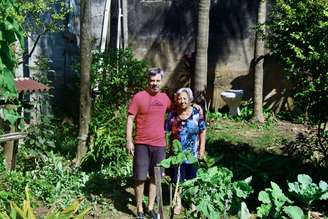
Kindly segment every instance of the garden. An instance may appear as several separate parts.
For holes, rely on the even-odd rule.
[[[173,189],[182,188],[181,196],[184,203],[194,204],[195,210],[186,204],[181,215],[173,215],[171,211],[173,191],[170,177],[166,176],[162,179],[162,203],[164,207],[164,218],[266,218],[319,219],[328,218],[328,109],[328,11],[328,3],[324,0],[277,0],[271,11],[271,20],[255,29],[265,42],[271,56],[278,60],[288,80],[292,82],[293,109],[275,112],[269,107],[263,104],[263,123],[254,119],[256,99],[243,100],[240,115],[236,117],[231,116],[225,107],[216,112],[210,109],[205,111],[207,129],[205,158],[199,161],[193,160],[198,169],[196,178],[178,183]],[[88,124],[87,138],[83,140],[81,132],[81,115],[70,118],[51,112],[41,114],[37,123],[27,125],[26,116],[21,111],[23,105],[15,88],[14,77],[19,58],[30,55],[24,51],[24,38],[31,28],[38,28],[39,33],[56,32],[67,14],[64,4],[59,4],[61,10],[51,11],[51,4],[57,4],[55,0],[48,1],[36,0],[31,3],[23,1],[0,0],[0,136],[10,132],[11,128],[26,135],[13,146],[16,151],[15,168],[9,169],[5,162],[0,162],[0,219],[67,218],[136,218],[136,210],[132,174],[132,157],[126,149],[126,132],[127,106],[132,95],[146,87],[147,70],[150,66],[146,61],[137,59],[130,48],[111,49],[103,51],[90,50],[90,66],[84,64],[89,61],[85,56],[77,60],[74,69],[78,83],[73,85],[78,91],[86,78],[81,71],[90,70],[90,118],[85,120]],[[172,146],[174,154],[160,163],[163,168],[181,164],[185,159],[192,160],[190,154],[182,153],[180,142],[174,142]],[[41,72],[52,72],[49,58],[38,57],[35,79],[50,86],[52,81]],[[52,98],[52,90],[37,100],[37,104],[47,104],[47,100]],[[53,13],[52,20],[45,24],[40,13]],[[0,160],[5,161],[5,147],[0,147]],[[30,25],[32,13],[36,25]],[[81,49],[87,47],[81,37]],[[14,49],[15,45],[22,48],[21,53]],[[80,107],[79,114],[88,112]],[[83,152],[83,142],[87,149]],[[80,95],[86,94],[81,90]]]

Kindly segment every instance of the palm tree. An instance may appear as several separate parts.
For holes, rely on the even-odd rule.
[[[254,57],[252,67],[254,67],[254,109],[253,116],[252,120],[255,121],[262,123],[265,121],[263,114],[263,69],[265,50],[263,37],[261,37],[262,32],[258,31],[256,33]],[[259,2],[257,20],[257,25],[261,25],[265,24],[266,18],[267,8],[267,4],[266,0],[260,0]]]
[[[198,19],[198,29],[196,41],[196,59],[195,66],[194,79],[192,83],[192,87],[196,98],[200,102],[205,102],[205,98],[207,81],[207,76],[208,60],[207,56],[208,48],[209,23],[210,0],[199,0]]]
[[[86,142],[88,137],[89,131],[90,113],[91,109],[90,82],[91,53],[91,0],[81,0],[81,18],[80,41],[80,56],[81,60],[80,69],[80,107],[79,128],[79,132],[77,152],[76,159],[76,166],[80,165],[80,163],[87,150]]]

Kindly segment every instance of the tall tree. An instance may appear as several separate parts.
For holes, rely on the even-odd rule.
[[[208,48],[209,24],[209,18],[210,6],[211,0],[199,0],[198,19],[198,28],[196,42],[196,59],[195,66],[194,79],[192,83],[192,87],[197,101],[205,102],[205,98],[207,81],[208,60],[207,56]]]
[[[122,24],[123,28],[122,28],[123,30],[123,48],[128,48],[128,1],[126,0],[122,0],[122,14],[123,22],[122,20],[123,26]]]
[[[256,121],[262,123],[266,120],[265,119],[263,115],[263,72],[264,74],[263,67],[264,62],[265,48],[264,41],[262,36],[263,32],[261,31],[257,31],[256,34],[255,43],[254,56],[253,63],[251,64],[254,69],[254,104],[253,121]],[[266,20],[267,8],[267,1],[265,0],[259,0],[258,12],[257,17],[257,24],[258,26],[263,28],[263,26]]]
[[[81,161],[87,150],[87,146],[86,144],[89,132],[89,126],[91,110],[91,98],[90,94],[91,90],[90,86],[90,76],[91,58],[92,60],[91,51],[91,0],[81,0],[81,17],[80,40],[80,58],[81,62],[80,67],[80,107],[79,126],[79,130],[78,145],[76,159],[76,166],[80,165]]]

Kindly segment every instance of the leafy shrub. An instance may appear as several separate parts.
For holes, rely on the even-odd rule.
[[[328,200],[328,184],[324,181],[320,181],[319,184],[313,183],[311,177],[307,175],[303,174],[298,174],[297,179],[298,181],[290,183],[288,183],[289,191],[300,203],[308,209],[310,208],[315,201],[322,200]]]
[[[14,79],[15,74],[14,72],[17,62],[14,50],[12,46],[18,39],[21,48],[23,48],[24,42],[24,32],[22,28],[22,17],[18,14],[20,14],[20,10],[18,4],[11,0],[4,0],[0,2],[0,31],[1,35],[0,46],[0,98],[1,104],[8,103],[12,104],[16,102],[18,97],[15,86]],[[4,107],[0,107],[0,119],[3,122],[8,122],[13,125],[20,117],[16,109],[7,109]]]
[[[77,169],[72,169],[69,162],[51,152],[42,156],[39,162],[44,162],[41,164],[36,166],[36,168],[32,170],[28,170],[24,172],[18,170],[14,171],[4,171],[0,179],[0,209],[8,209],[9,200],[17,203],[22,201],[22,197],[21,194],[24,193],[24,189],[28,184],[33,196],[34,197],[45,205],[48,206],[55,203],[56,205],[61,207],[67,205],[72,200],[79,196],[83,196],[83,189],[89,178],[85,173],[80,171]]]
[[[328,118],[327,110],[322,110],[328,101],[327,88],[328,90],[328,51],[327,53],[328,38],[324,37],[328,31],[328,2],[325,0],[277,0],[273,6],[270,21],[267,25],[269,31],[266,37],[268,42],[268,46],[273,55],[278,58],[279,62],[285,71],[287,76],[292,83],[291,91],[294,98],[296,107],[305,115],[314,122],[324,118],[326,122]]]
[[[96,106],[105,107],[113,106],[114,107],[126,104],[134,93],[143,89],[147,82],[146,74],[147,70],[146,62],[135,59],[130,49],[123,49],[117,50],[113,49],[102,53],[98,53],[94,54],[91,68],[92,78],[92,86],[94,91],[99,94],[95,101]]]
[[[187,181],[182,184],[182,198],[196,206],[198,214],[196,218],[202,217],[209,218],[220,218],[229,214],[232,215],[236,214],[240,208],[242,200],[247,198],[253,190],[249,184],[252,178],[248,178],[244,180],[232,182],[233,173],[225,167],[215,167],[217,166],[207,169],[198,169],[196,178]]]
[[[62,124],[61,121],[51,116],[46,115],[41,117],[41,121],[39,123],[31,125],[26,129],[27,136],[24,140],[22,147],[19,154],[22,157],[20,165],[26,170],[35,168],[35,165],[39,165],[43,163],[40,159],[46,154],[50,151],[58,153],[67,157],[68,158],[72,158],[75,154],[77,142],[76,135],[77,137],[77,126],[73,124]]]
[[[84,158],[82,166],[86,170],[98,170],[104,167],[110,168],[113,176],[124,175],[130,174],[131,170],[131,160],[128,154],[125,150],[125,129],[127,113],[127,104],[134,93],[141,90],[145,87],[147,80],[146,76],[147,66],[145,63],[134,58],[131,50],[126,49],[124,50],[111,50],[104,53],[98,53],[94,55],[92,66],[92,86],[96,95],[93,100],[93,107],[90,129],[90,149]]]
[[[291,211],[299,212],[298,216],[300,216],[297,218],[304,218],[304,215],[301,209],[297,206],[290,206],[293,202],[285,195],[277,184],[273,182],[271,182],[271,188],[267,188],[259,193],[258,198],[262,203],[260,207],[257,208],[257,216],[258,216],[262,218],[282,218]]]
[[[313,202],[321,200],[328,200],[328,185],[325,181],[320,181],[318,185],[312,182],[312,180],[310,176],[303,174],[299,174],[297,178],[298,182],[288,183],[289,191],[295,199],[291,200],[281,189],[275,182],[271,182],[271,188],[267,188],[259,193],[258,198],[262,203],[257,209],[257,216],[264,218],[283,218],[287,216],[293,219],[300,219],[305,218],[304,212],[310,212]],[[297,202],[300,206],[291,205]]]
[[[100,113],[98,113],[96,117],[93,118],[90,128],[91,135],[90,148],[83,160],[82,167],[86,170],[98,170],[106,167],[111,169],[110,173],[112,176],[127,175],[131,174],[131,165],[132,161],[126,150],[124,150],[125,140],[125,136],[126,114],[127,110],[125,106],[121,106],[116,110],[111,109],[108,107],[102,109]]]

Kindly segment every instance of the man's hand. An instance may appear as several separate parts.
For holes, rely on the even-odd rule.
[[[194,107],[202,113],[203,113],[203,110],[201,106],[195,103],[193,103],[192,106]]]
[[[129,153],[133,156],[134,156],[134,149],[135,151],[134,143],[132,141],[128,141],[126,146]]]

